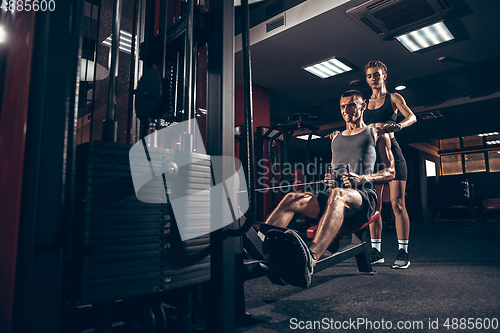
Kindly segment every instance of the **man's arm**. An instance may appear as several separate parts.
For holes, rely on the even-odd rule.
[[[381,134],[380,133],[376,133],[376,137],[377,151],[379,155],[381,164],[384,165],[384,168],[378,172],[373,174],[363,175],[358,175],[353,173],[345,174],[343,177],[344,185],[352,187],[351,183],[358,184],[369,183],[378,184],[382,184],[387,183],[394,179],[395,175],[394,158],[391,149],[391,143],[390,138],[388,133]]]
[[[360,177],[362,183],[370,182],[374,184],[382,184],[387,183],[393,180],[395,176],[394,157],[391,150],[391,142],[389,134],[385,133],[381,135],[377,135],[377,151],[379,155],[381,164],[385,167],[376,173],[367,175],[361,175]]]
[[[367,175],[359,175],[359,184],[367,183],[380,184],[384,184],[389,182],[395,178],[396,172],[394,168],[394,157],[391,150],[391,139],[387,133],[382,134],[376,134],[377,146],[377,151],[379,155],[381,164],[385,167],[378,172]]]

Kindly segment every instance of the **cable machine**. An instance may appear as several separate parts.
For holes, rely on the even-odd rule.
[[[129,145],[116,142],[117,125],[114,116],[114,84],[119,31],[120,1],[116,1],[114,10],[112,51],[107,115],[103,127],[103,141],[88,142],[79,146],[77,152],[77,178],[83,181],[77,188],[77,212],[82,212],[82,218],[75,221],[75,254],[71,259],[71,300],[77,300],[74,307],[68,307],[74,315],[66,318],[77,318],[83,304],[93,303],[96,330],[109,330],[116,323],[112,316],[98,314],[102,308],[111,308],[123,316],[125,312],[143,313],[142,318],[131,316],[123,322],[126,326],[138,325],[162,331],[169,326],[169,317],[176,317],[175,328],[182,332],[192,332],[193,308],[204,304],[193,304],[193,296],[216,300],[220,303],[219,312],[206,314],[206,325],[222,332],[234,330],[234,322],[227,319],[233,291],[225,280],[234,273],[229,252],[237,248],[226,237],[240,235],[243,231],[229,229],[185,241],[179,240],[178,227],[168,198],[176,188],[165,188],[167,202],[151,205],[138,201],[134,196],[127,170]],[[211,48],[208,36],[210,28],[215,29],[222,24],[216,24],[219,9],[224,20],[228,12],[223,3],[211,2],[209,11],[201,11],[192,0],[188,0],[183,16],[169,26],[169,2],[162,2],[159,9],[153,1],[143,2],[146,17],[144,39],[138,50],[145,70],[135,92],[137,117],[140,121],[140,137],[151,165],[157,157],[151,154],[162,154],[175,148],[189,156],[205,143],[207,147],[206,164],[199,165],[187,173],[187,178],[212,179],[211,173],[227,174],[231,170],[210,170],[210,154],[224,155],[224,147],[218,152],[216,133],[221,133],[224,140],[224,130],[215,118],[220,116],[220,97],[210,92],[225,88],[208,84],[209,107],[205,118],[197,104],[197,89],[208,89],[197,81],[197,69],[204,60],[201,55]],[[177,147],[164,146],[156,131],[167,125],[200,118],[199,126],[206,131],[205,142],[197,142],[192,128],[185,128]],[[155,35],[152,25],[159,20],[164,29]],[[215,70],[207,80],[222,76],[224,69]],[[253,188],[252,165],[249,161],[249,188]],[[222,40],[222,53],[227,47],[219,32],[218,38]],[[120,307],[115,304],[118,300],[124,300]],[[104,200],[112,200],[111,204],[102,204]],[[246,228],[253,219],[247,218]],[[78,321],[69,319],[67,325]],[[217,44],[212,54],[217,54]]]
[[[102,126],[102,141],[91,141],[76,145],[76,112],[78,101],[78,67],[82,45],[84,1],[61,4],[58,13],[37,21],[37,32],[45,35],[35,49],[37,67],[32,76],[44,84],[33,93],[32,104],[41,110],[36,117],[31,109],[28,144],[31,148],[27,161],[39,166],[41,155],[56,157],[38,168],[27,172],[25,182],[32,180],[33,190],[23,191],[26,198],[22,200],[31,207],[21,219],[21,252],[18,257],[13,326],[16,332],[32,332],[44,327],[53,332],[77,332],[88,330],[96,332],[192,332],[195,328],[218,332],[233,332],[235,328],[234,314],[235,266],[239,237],[246,230],[232,226],[186,241],[181,240],[169,203],[149,204],[137,200],[130,175],[128,156],[132,143],[143,143],[150,149],[176,150],[169,147],[162,147],[155,133],[166,125],[190,119],[199,119],[202,141],[195,139],[191,128],[187,128],[176,149],[191,155],[201,145],[206,145],[206,158],[196,166],[199,178],[226,177],[234,172],[234,166],[224,166],[219,170],[210,170],[210,156],[232,156],[234,152],[234,87],[233,76],[234,3],[222,0],[198,1],[134,0],[137,29],[133,30],[132,41],[139,37],[138,54],[133,70],[143,74],[135,92],[136,114],[129,120],[127,133],[138,123],[140,131],[127,134],[127,143],[120,142],[117,114],[116,77],[119,55],[121,0],[114,1],[106,118]],[[70,61],[64,61],[63,71],[46,72],[42,65],[55,45],[48,40],[58,28],[64,44],[70,46]],[[66,76],[48,95],[47,83],[56,73]],[[35,139],[51,133],[57,144],[50,150],[51,141],[38,144]],[[253,194],[252,156],[248,156],[249,185]],[[50,192],[63,201],[55,205],[47,201]],[[53,177],[40,177],[39,173],[51,170]],[[244,228],[249,228],[253,217],[248,214]],[[248,17],[248,0],[241,3]],[[130,75],[130,86],[134,87],[136,76]],[[46,105],[54,106],[49,117]],[[35,103],[51,97],[50,103]],[[251,108],[246,109],[251,126]],[[247,104],[251,102],[251,92],[247,92]],[[171,189],[162,188],[167,198]],[[31,195],[37,200],[36,207],[32,205]],[[46,186],[49,179],[53,180],[52,186]]]

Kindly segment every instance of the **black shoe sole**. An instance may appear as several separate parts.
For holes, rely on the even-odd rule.
[[[302,245],[298,244],[294,235],[289,234],[276,230],[271,230],[267,233],[265,243],[269,251],[271,263],[276,266],[278,275],[287,283],[291,285],[306,288],[310,285],[310,277],[308,274],[306,264],[306,258],[302,249]]]

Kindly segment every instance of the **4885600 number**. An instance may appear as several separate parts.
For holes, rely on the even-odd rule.
[[[472,329],[483,329],[488,330],[490,329],[497,330],[499,326],[499,322],[497,318],[464,318],[447,318],[443,325],[447,329],[457,330]]]
[[[55,11],[55,0],[2,0],[0,7],[2,9],[5,11],[12,11],[10,12],[19,11]]]

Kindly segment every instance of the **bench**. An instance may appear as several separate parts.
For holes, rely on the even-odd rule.
[[[484,210],[481,215],[481,224],[485,221],[485,217],[483,216],[487,213],[491,213],[495,214],[495,218],[497,233],[496,237],[500,237],[500,198],[490,198],[488,199],[483,199],[482,203]]]

